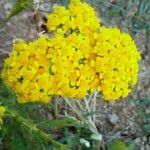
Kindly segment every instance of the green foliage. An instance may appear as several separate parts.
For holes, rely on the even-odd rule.
[[[4,84],[4,80],[3,82],[2,78],[0,78],[0,102],[5,105],[13,107],[11,106],[15,106],[13,105],[17,102],[15,102],[16,98],[16,96],[14,92]]]
[[[98,146],[98,141],[94,140],[91,136],[93,134],[89,129],[88,125],[77,120],[77,119],[67,116],[63,118],[59,117],[57,108],[53,102],[47,105],[39,104],[41,103],[35,103],[19,104],[15,101],[17,100],[15,93],[10,90],[4,83],[2,79],[0,81],[0,93],[1,103],[6,106],[12,113],[12,115],[7,117],[4,122],[4,126],[2,130],[1,136],[3,137],[3,146],[7,145],[8,149],[25,149],[29,150],[34,148],[35,149],[44,149],[57,150],[58,143],[68,145],[69,149],[73,150],[80,149],[85,150],[87,149],[94,150],[98,149],[99,145]],[[59,136],[56,142],[52,142],[53,136],[50,132],[54,132],[55,130],[54,135],[58,132],[60,132]],[[79,141],[82,139],[84,139],[90,143],[90,148],[86,147],[87,146]],[[97,112],[91,112],[89,113],[85,113],[85,117],[93,116]],[[45,113],[49,113],[53,114],[52,119],[48,119]],[[46,111],[45,112],[40,111]],[[19,143],[16,142],[19,141]]]
[[[34,148],[37,149],[42,147],[43,146],[47,146],[46,140],[42,140],[40,136],[38,135],[37,137],[36,135],[33,131],[32,134],[30,134],[26,131],[28,130],[24,128],[21,123],[16,120],[17,119],[12,119],[10,122],[10,119],[7,123],[9,124],[5,124],[4,128],[5,128],[5,132],[3,133],[3,137],[4,143],[7,147],[6,147],[7,149],[18,150],[16,149],[30,150]],[[4,131],[4,129],[2,130]]]
[[[4,148],[6,144],[9,150],[10,149],[29,149],[29,150],[34,148],[37,147],[36,149],[44,149],[41,147],[48,147],[48,146],[53,144],[53,147],[57,148],[57,147],[61,148],[66,149],[62,144],[54,140],[53,136],[49,133],[46,133],[42,131],[46,129],[44,128],[38,128],[39,121],[43,121],[49,125],[48,127],[55,128],[59,127],[64,128],[62,127],[70,126],[75,124],[75,120],[67,117],[62,119],[50,120],[45,116],[39,112],[39,104],[28,104],[24,105],[16,103],[16,96],[4,83],[2,79],[0,79],[0,100],[2,105],[6,107],[7,107],[7,112],[6,117],[4,123],[3,129],[2,129],[0,134],[3,138],[4,144],[3,142]],[[56,126],[53,125],[56,123]],[[16,142],[19,141],[19,143]]]
[[[87,125],[88,124],[84,124],[81,126],[75,126],[75,128],[65,128],[65,132],[63,138],[60,139],[60,143],[61,142],[67,145],[68,145],[69,149],[74,150],[93,150],[104,149],[102,148],[102,144],[101,142],[96,140],[92,138],[92,134],[93,134],[89,129]]]
[[[33,1],[34,0],[16,0],[16,2],[11,11],[7,18],[9,19],[12,18],[12,17],[17,15],[21,12],[26,9],[30,6],[31,6],[31,5]]]
[[[130,142],[126,144],[126,145],[128,149],[129,150],[135,150],[135,145],[131,140]]]
[[[78,139],[78,138],[77,134],[73,134],[73,133],[66,129],[65,131],[64,138],[60,140],[63,142],[67,144],[70,149],[72,149],[70,148],[76,149],[77,145],[78,147],[78,141],[77,143]]]
[[[94,116],[97,112],[95,111],[91,111],[93,112],[86,112],[84,115],[84,117]]]
[[[19,128],[18,123],[11,120],[7,120],[7,123],[9,123],[4,126],[5,130],[5,132],[4,132],[3,133],[3,138],[5,146],[7,149],[11,149],[13,150],[20,149],[25,150],[27,147],[27,140],[25,140],[19,132]],[[3,128],[3,132],[4,130]]]
[[[78,120],[75,119],[70,117],[63,117],[65,118],[61,118],[52,120],[46,120],[38,124],[39,127],[43,127],[49,129],[55,129],[67,127],[72,126],[80,126],[80,122],[79,124]]]
[[[120,140],[116,140],[114,141],[110,144],[108,146],[108,150],[127,150],[127,148],[124,142]]]
[[[13,7],[12,8],[12,9],[9,15],[4,19],[2,23],[0,23],[0,29],[13,17],[17,15],[24,10],[31,6],[31,5],[33,1],[34,0],[16,0],[16,1]]]
[[[121,140],[116,140],[112,141],[109,145],[108,143],[107,149],[108,147],[108,150],[134,150],[134,144],[131,142],[126,144],[126,143]]]
[[[4,124],[5,130],[5,136],[3,136],[4,140],[5,138],[8,140],[5,140],[10,142],[6,145],[10,145],[14,143],[13,136],[14,138],[16,137],[20,138],[20,141],[22,138],[25,143],[21,142],[26,148],[29,146],[29,149],[32,149],[33,144],[35,148],[36,144],[39,148],[41,145],[46,147],[47,146],[50,144],[54,144],[52,145],[57,148],[62,148],[63,150],[67,150],[67,148],[65,146],[58,142],[54,140],[53,136],[49,133],[42,132],[44,131],[36,126],[38,125],[34,123],[33,122],[29,117],[28,119],[24,118],[19,114],[15,111],[11,111],[7,110],[8,114],[10,115],[10,119],[8,123],[9,126],[8,126]],[[6,137],[10,138],[9,141]],[[30,142],[31,144],[31,145],[29,144]]]

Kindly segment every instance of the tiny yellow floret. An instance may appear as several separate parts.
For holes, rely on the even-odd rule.
[[[5,107],[1,106],[0,107],[0,130],[2,125],[3,125],[3,120],[4,114],[6,110]]]

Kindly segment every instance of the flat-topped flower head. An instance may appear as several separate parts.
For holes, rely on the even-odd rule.
[[[54,35],[50,38],[47,36],[43,36],[32,42],[19,41],[14,43],[13,50],[9,58],[5,59],[4,68],[2,74],[5,83],[15,91],[18,97],[18,101],[21,103],[32,102],[36,101],[46,103],[50,101],[50,96],[57,95],[70,98],[81,99],[90,93],[99,90],[102,94],[104,99],[109,100],[116,100],[127,96],[135,85],[137,83],[139,66],[138,63],[140,59],[140,54],[134,42],[129,34],[122,32],[116,28],[108,28],[100,26],[99,21],[93,8],[87,4],[83,3],[79,0],[72,0],[67,9],[65,7],[61,6],[56,7],[52,13],[48,17],[47,27],[50,31],[54,31]]]

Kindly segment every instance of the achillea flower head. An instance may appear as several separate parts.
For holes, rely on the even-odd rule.
[[[99,30],[100,26],[99,27],[100,21],[98,17],[97,17],[95,12],[93,8],[89,5],[87,3],[83,3],[79,0],[71,0],[70,4],[69,5],[69,9],[64,8],[66,7],[60,6],[56,7],[50,15],[49,13],[48,19],[47,26],[50,31],[55,31],[55,35],[57,33],[62,34],[66,33],[70,31],[72,32],[75,31],[79,31],[81,34],[86,35],[90,35],[90,33],[96,32]]]
[[[0,128],[1,130],[1,126],[3,125],[3,117],[6,110],[5,107],[1,106],[0,107]]]
[[[49,86],[48,84],[52,84],[49,81],[51,77],[48,72],[49,72],[49,61],[46,57],[47,42],[46,37],[41,37],[33,42],[27,43],[24,41],[19,41],[15,42],[13,46],[13,50],[9,58],[5,60],[4,69],[2,73],[3,78],[8,86],[10,86],[16,93],[18,97],[18,102],[23,103],[33,101],[38,101],[47,102],[49,101],[49,97],[47,94]]]
[[[109,100],[117,99],[125,97],[130,93],[132,88],[134,87],[137,82],[139,66],[138,63],[140,59],[140,55],[136,46],[130,35],[126,33],[120,31],[119,29],[115,28],[111,28],[101,27],[100,31],[97,35],[96,38],[96,44],[93,49],[93,54],[95,54],[95,58],[90,60],[93,61],[96,72],[98,75],[99,81],[99,89],[102,93],[104,99]]]
[[[111,28],[101,27],[99,23],[99,19],[97,18],[93,8],[87,4],[83,3],[79,0],[72,0],[69,6],[69,10],[61,6],[57,7],[49,16],[47,25],[49,30],[55,32],[52,38],[45,36],[43,36],[32,42],[28,43],[24,41],[19,41],[14,44],[12,54],[5,60],[4,67],[2,74],[3,78],[8,86],[9,86],[17,93],[19,103],[33,102],[37,101],[45,103],[49,102],[51,96],[56,95],[71,98],[81,99],[89,93],[99,89],[105,100],[113,100],[125,97],[128,95],[137,82],[137,78],[139,67],[138,63],[140,59],[140,55],[136,46],[129,34],[122,32],[116,28]]]

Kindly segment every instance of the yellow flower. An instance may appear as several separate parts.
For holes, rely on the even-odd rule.
[[[68,9],[62,6],[58,6],[48,17],[47,27],[50,31],[54,31],[54,35],[50,38],[47,36],[43,36],[32,42],[18,41],[14,43],[12,52],[9,58],[5,60],[2,76],[5,81],[5,83],[15,91],[18,97],[18,101],[22,103],[39,101],[38,102],[46,103],[50,101],[51,96],[56,95],[71,98],[82,98],[91,92],[98,90],[102,93],[105,100],[113,100],[125,97],[129,94],[137,82],[139,66],[138,63],[140,59],[140,55],[136,46],[129,34],[122,32],[116,28],[112,28],[100,27],[99,20],[93,8],[87,4],[83,3],[79,0],[71,0],[71,2]]]
[[[97,54],[95,65],[96,72],[99,73],[100,85],[99,85],[104,98],[105,99],[110,100],[114,99],[118,99],[122,97],[126,97],[135,85],[137,81],[137,78],[139,67],[138,63],[140,59],[140,55],[136,46],[129,34],[122,32],[119,29],[115,28],[111,28],[101,27],[100,33],[99,33],[97,37],[97,41],[94,52]]]
[[[3,125],[3,120],[4,114],[6,110],[5,107],[1,106],[0,107],[0,130],[2,125]]]
[[[49,73],[49,68],[50,62],[48,58],[46,59],[47,54],[46,56],[48,45],[48,41],[46,36],[43,36],[35,41],[28,44],[26,42],[22,41],[18,41],[14,44],[13,51],[9,58],[5,59],[4,69],[2,73],[3,78],[8,86],[10,86],[16,93],[18,97],[18,101],[21,103],[24,103],[32,101],[49,102],[50,99],[47,93],[48,93],[49,89],[48,82],[51,78],[51,76]]]
[[[66,33],[70,31],[73,32],[79,32],[83,34],[84,35],[90,35],[90,33],[98,31],[100,27],[99,24],[99,19],[98,19],[94,10],[91,6],[85,3],[81,3],[81,1],[79,0],[71,0],[71,1],[69,5],[69,9],[65,9],[65,7],[61,6],[56,7],[52,13],[48,16],[48,19],[47,26],[49,30],[54,31],[59,34],[68,34]]]

